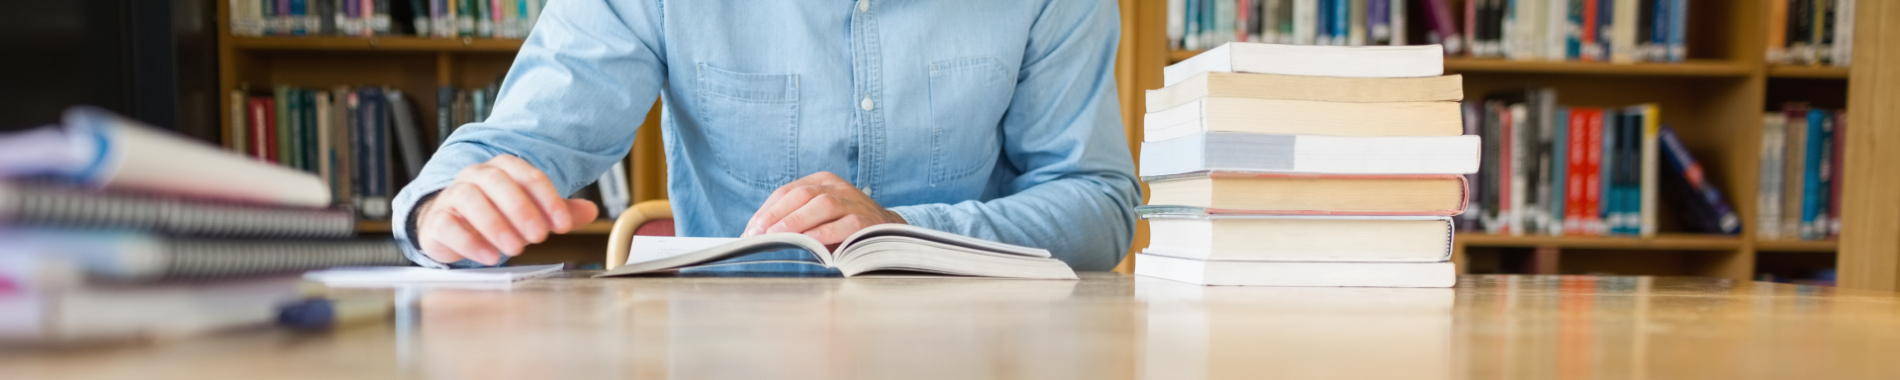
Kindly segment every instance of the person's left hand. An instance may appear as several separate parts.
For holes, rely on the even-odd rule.
[[[784,185],[772,193],[748,223],[743,236],[747,237],[767,233],[789,232],[807,235],[828,246],[841,243],[844,239],[864,228],[885,223],[907,223],[901,216],[882,207],[856,187],[831,172],[818,172]]]

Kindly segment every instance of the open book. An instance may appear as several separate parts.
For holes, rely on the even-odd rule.
[[[773,261],[802,263],[837,268],[847,277],[869,274],[894,273],[911,274],[915,273],[960,276],[1039,279],[1078,279],[1065,263],[1053,258],[1047,250],[1004,244],[903,224],[883,224],[864,229],[844,240],[834,253],[815,239],[801,234],[787,233],[764,234],[746,238],[669,238],[635,237],[629,263],[597,276],[602,277],[662,272],[697,267],[744,263],[757,263],[765,261],[720,262],[752,254],[789,249],[801,249],[813,253],[810,261]]]

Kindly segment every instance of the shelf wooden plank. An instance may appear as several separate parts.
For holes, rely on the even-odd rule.
[[[1446,58],[1445,71],[1453,73],[1528,73],[1594,75],[1698,77],[1746,77],[1753,69],[1750,65],[1739,62],[1719,60],[1692,60],[1676,63],[1640,63],[1620,64],[1597,62],[1563,61],[1518,61],[1498,59],[1458,58]],[[1195,56],[1199,51],[1174,50],[1169,52],[1169,62],[1178,62]]]
[[[567,235],[605,235],[611,233],[614,221],[609,220],[598,220],[582,226],[574,231],[567,233]],[[358,221],[356,227],[357,233],[391,233],[391,222],[387,221]]]
[[[515,39],[462,38],[450,39],[407,37],[280,37],[230,37],[233,48],[242,51],[402,51],[425,52],[485,52],[508,53],[519,51],[523,40]]]
[[[1738,249],[1744,244],[1740,238],[1728,235],[1687,234],[1662,234],[1649,238],[1592,236],[1546,236],[1536,235],[1516,236],[1489,234],[1459,233],[1455,238],[1456,243],[1471,247],[1525,247],[1554,246],[1563,248],[1614,249],[1647,250],[1729,250]]]
[[[1834,240],[1775,240],[1771,241],[1759,241],[1755,242],[1756,251],[1785,252],[1834,252],[1838,251],[1838,241]]]
[[[1776,78],[1835,79],[1844,80],[1848,79],[1850,71],[1849,67],[1820,66],[1785,65],[1770,65],[1767,69],[1767,75]]]

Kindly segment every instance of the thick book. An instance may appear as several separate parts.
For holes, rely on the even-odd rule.
[[[389,126],[393,131],[396,138],[396,147],[400,154],[403,162],[404,174],[403,178],[407,180],[413,179],[418,177],[424,164],[424,160],[428,155],[421,134],[421,126],[416,118],[407,98],[401,90],[393,88],[386,88],[384,93],[391,122]]]
[[[1394,77],[1426,77],[1443,75],[1443,49],[1440,45],[1343,47],[1339,46],[1308,46],[1236,42],[1222,45],[1164,69],[1164,84],[1170,86],[1205,72],[1224,72],[1316,76],[1389,78]]]
[[[388,239],[360,240],[310,239],[240,239],[167,237],[155,234],[124,231],[94,230],[14,229],[0,232],[0,238],[14,248],[69,259],[93,279],[125,282],[221,279],[296,272],[345,266],[410,265],[395,241]]]
[[[1364,174],[1460,174],[1476,172],[1479,163],[1480,139],[1476,136],[1386,137],[1348,137],[1211,132],[1194,134],[1172,140],[1143,143],[1139,168],[1141,176],[1159,176],[1211,170],[1298,173]]]
[[[301,299],[307,295],[301,279],[294,275],[208,283],[180,283],[91,286],[0,295],[0,325],[0,345],[63,345],[167,339],[239,328],[265,326],[276,320],[279,306]]]
[[[1359,103],[1295,100],[1234,98],[1209,98],[1193,101],[1164,111],[1149,113],[1144,116],[1144,139],[1150,142],[1174,139],[1201,132],[1241,132],[1267,134],[1341,136],[1454,136],[1462,134],[1459,103],[1445,101],[1423,102]]]
[[[1756,235],[1770,240],[1779,239],[1785,235],[1781,226],[1782,221],[1784,166],[1788,120],[1785,114],[1778,112],[1768,112],[1763,115],[1761,145],[1758,155],[1759,164],[1756,211],[1757,221],[1754,226]]]
[[[1456,75],[1404,78],[1359,78],[1210,72],[1196,75],[1171,86],[1146,92],[1146,112],[1159,112],[1202,99],[1229,98],[1295,100],[1360,103],[1419,102],[1453,102],[1463,99],[1462,75]]]
[[[1637,234],[1647,237],[1656,234],[1659,226],[1658,219],[1659,200],[1658,196],[1660,181],[1659,171],[1661,156],[1659,137],[1661,121],[1657,104],[1644,104],[1629,108],[1627,114],[1638,115],[1640,123],[1630,128],[1638,132],[1641,139],[1634,141],[1638,144],[1637,157],[1641,165],[1637,172],[1639,176],[1636,197]]]
[[[1803,157],[1801,212],[1797,231],[1802,239],[1814,240],[1826,238],[1826,224],[1829,208],[1832,176],[1830,163],[1832,155],[1834,133],[1831,112],[1819,109],[1810,109],[1807,114],[1807,135]]]
[[[1455,285],[1457,278],[1455,265],[1450,262],[1417,263],[1399,262],[1262,262],[1197,260],[1149,253],[1135,254],[1135,274],[1201,285],[1252,286],[1301,286],[1446,288]]]
[[[0,178],[50,176],[92,187],[160,192],[184,196],[296,207],[324,207],[330,204],[330,194],[317,176],[262,162],[92,107],[80,106],[66,110],[61,125],[0,134]]]
[[[1809,106],[1804,103],[1787,103],[1782,107],[1786,117],[1784,141],[1781,201],[1782,201],[1780,231],[1783,238],[1796,238],[1800,236],[1803,200],[1805,199],[1806,151],[1809,147],[1808,140],[1813,138],[1808,120]]]
[[[719,238],[635,237],[629,254],[630,262],[595,277],[603,277],[668,272],[688,268],[759,262],[736,260],[752,254],[788,249],[802,249],[812,254],[808,260],[792,262],[839,269],[846,277],[883,274],[930,274],[954,276],[1039,279],[1078,279],[1072,269],[1045,250],[994,242],[902,224],[884,224],[866,228],[848,237],[834,250],[805,235],[792,233],[773,233],[744,238]]]
[[[357,208],[365,219],[385,220],[390,218],[390,198],[392,191],[389,154],[390,150],[387,104],[382,89],[374,87],[363,87],[358,90],[355,103],[357,124],[356,138],[357,168]]]
[[[1448,216],[1462,214],[1466,205],[1467,184],[1463,175],[1340,175],[1238,172],[1217,171],[1144,178],[1150,186],[1148,205],[1202,207],[1218,212],[1294,215],[1417,215]]]
[[[102,228],[139,230],[178,236],[245,238],[346,238],[354,234],[354,218],[348,209],[298,208],[187,198],[152,192],[116,191],[96,191],[48,182],[0,182],[0,225],[17,227]]]
[[[1385,261],[1432,262],[1448,260],[1452,251],[1453,223],[1449,217],[1401,216],[1297,216],[1218,213],[1199,208],[1142,206],[1137,211],[1150,224],[1150,243],[1145,252],[1197,259],[1259,261]]]

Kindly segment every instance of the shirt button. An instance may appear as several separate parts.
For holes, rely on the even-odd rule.
[[[874,104],[871,98],[867,96],[861,102],[861,108],[865,111],[870,111],[874,109]]]
[[[857,7],[860,12],[864,12],[868,11],[869,3],[868,5],[869,0],[858,0]]]

